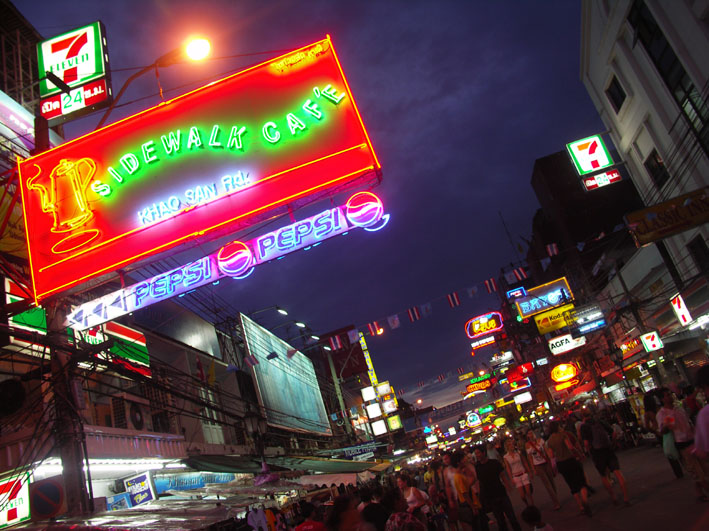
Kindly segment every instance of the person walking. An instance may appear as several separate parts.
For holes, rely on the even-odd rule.
[[[534,471],[533,475],[539,477],[544,485],[552,501],[554,510],[559,510],[561,506],[558,498],[558,494],[554,478],[554,471],[551,463],[551,459],[545,446],[544,441],[536,437],[535,431],[531,430],[527,430],[525,446],[526,453],[530,457],[532,466]]]
[[[530,477],[532,473],[528,463],[524,456],[516,449],[514,439],[508,438],[505,442],[505,453],[503,457],[505,468],[508,475],[517,489],[525,505],[534,505],[534,502],[531,490],[531,481]]]
[[[679,452],[682,463],[694,481],[697,501],[709,501],[709,484],[705,475],[704,469],[694,451],[694,430],[686,413],[681,407],[676,407],[672,392],[665,388],[660,391],[662,406],[656,415],[657,423],[663,435],[669,432],[673,434],[676,448]]]
[[[593,462],[597,470],[601,477],[602,482],[610,495],[613,505],[617,505],[618,503],[608,476],[613,472],[621,489],[625,506],[630,506],[625,478],[620,470],[619,461],[613,449],[610,434],[611,430],[599,420],[594,418],[588,410],[585,414],[585,420],[580,429],[580,431],[586,450],[591,456]]]
[[[521,531],[521,527],[514,513],[513,507],[507,492],[508,488],[504,469],[501,463],[495,459],[489,459],[485,447],[477,446],[474,452],[477,463],[475,468],[480,486],[480,495],[482,504],[485,511],[493,512],[498,526],[499,531],[508,531],[507,520],[515,531]]]
[[[591,508],[588,503],[588,491],[583,468],[580,462],[582,454],[571,434],[562,429],[557,421],[552,421],[549,425],[550,434],[547,445],[551,457],[556,459],[557,468],[567,484],[578,505],[581,514],[592,516]]]

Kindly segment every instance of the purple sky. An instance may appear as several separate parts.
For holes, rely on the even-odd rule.
[[[415,383],[471,363],[469,343],[462,327],[468,318],[497,307],[497,298],[482,295],[470,300],[464,290],[498,273],[501,266],[518,260],[503,230],[498,212],[502,212],[513,237],[530,236],[532,216],[538,205],[529,183],[534,159],[565,149],[564,143],[604,130],[579,77],[580,2],[398,1],[360,2],[304,1],[239,1],[123,0],[119,2],[15,0],[16,6],[45,38],[100,19],[106,24],[115,93],[132,72],[179,45],[187,34],[200,33],[211,37],[216,58],[296,48],[330,33],[384,170],[383,184],[376,189],[392,216],[389,226],[377,233],[357,232],[260,268],[245,281],[201,289],[199,295],[205,302],[229,310],[251,311],[278,304],[320,334],[352,323],[364,328],[367,322],[399,312],[402,326],[368,342],[379,378],[407,391],[403,398],[441,406],[460,398],[457,377],[419,389]],[[160,71],[160,80],[169,98],[277,53],[211,61],[201,66],[177,65]],[[158,103],[156,80],[150,74],[130,87],[121,102],[138,101],[113,111],[112,121]],[[408,307],[433,301],[433,315],[411,325],[403,314]],[[101,113],[68,124],[67,139],[94,129]],[[444,295],[457,289],[463,305],[450,310]],[[265,311],[257,317],[267,326],[277,326],[283,318]]]

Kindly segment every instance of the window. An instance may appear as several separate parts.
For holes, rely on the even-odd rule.
[[[615,75],[614,75],[608,87],[605,92],[608,99],[616,113],[617,114],[620,110],[626,98],[626,93],[618,80]]]
[[[628,21],[635,32],[635,41],[642,44],[662,79],[671,93],[685,119],[705,153],[709,156],[709,107],[699,93],[653,16],[651,12],[643,0],[635,0],[628,16]]]
[[[688,250],[700,272],[705,275],[709,272],[709,249],[702,235],[698,235],[689,242],[687,246]]]
[[[656,149],[653,149],[651,153],[645,161],[644,165],[648,173],[652,179],[658,190],[661,190],[665,183],[669,180],[670,176],[662,158],[658,153]]]

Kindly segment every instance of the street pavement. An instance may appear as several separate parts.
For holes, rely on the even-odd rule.
[[[579,516],[577,506],[569,491],[568,487],[560,475],[555,478],[562,505],[561,511],[553,511],[547,492],[539,479],[534,480],[534,501],[542,512],[543,520],[552,526],[555,531],[619,530],[709,531],[709,502],[697,502],[692,481],[686,473],[683,479],[676,479],[660,447],[642,447],[618,452],[621,469],[626,478],[631,503],[630,507],[614,507],[608,493],[602,484],[599,475],[590,459],[585,460],[584,467],[588,481],[597,492],[588,499],[594,516]],[[519,522],[524,530],[530,529],[519,517],[524,505],[516,491],[511,496]],[[622,501],[619,487],[614,485],[617,498]]]

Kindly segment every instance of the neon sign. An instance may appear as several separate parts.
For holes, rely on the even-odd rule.
[[[678,293],[670,300],[671,306],[677,318],[682,326],[686,326],[690,324],[693,320],[693,319],[680,293]]]
[[[554,367],[551,372],[551,379],[558,383],[565,382],[574,378],[578,375],[578,371],[577,367],[573,364],[567,363],[563,363]]]
[[[526,296],[527,292],[525,288],[523,287],[517,287],[506,292],[506,295],[507,299],[512,299]]]
[[[582,180],[585,190],[588,191],[609,185],[622,180],[621,173],[617,170],[613,169],[602,173],[583,178]]]
[[[466,334],[471,340],[500,330],[503,328],[503,322],[501,312],[489,312],[489,313],[478,316],[467,321],[465,325]]]
[[[590,137],[567,144],[567,149],[579,174],[582,175],[597,171],[612,165],[613,161],[600,135],[595,135]]]
[[[315,244],[358,227],[368,228],[379,227],[385,218],[383,206],[379,198],[371,192],[358,192],[349,198],[344,206],[329,209],[314,216],[291,224],[246,242],[237,241],[229,242],[213,253],[180,267],[76,307],[68,317],[69,326],[77,330],[84,330],[166,299],[179,295],[229,276],[236,279],[245,278],[252,273],[255,267],[295,251]]]
[[[567,303],[573,300],[573,294],[565,277],[562,277],[551,282],[537,286],[528,290],[527,296],[515,299],[515,301],[520,317],[525,318],[547,310]]]
[[[472,412],[467,415],[466,420],[465,422],[468,427],[473,428],[479,426],[482,422],[479,415],[474,412]]]
[[[194,240],[208,241],[311,203],[333,192],[378,179],[380,167],[329,37],[318,42],[210,84],[19,163],[25,217],[35,300],[40,300],[96,277],[109,281],[120,268]]]
[[[662,341],[658,332],[653,332],[655,331],[640,335],[640,339],[644,348],[646,352],[651,352],[662,349],[664,345]]]
[[[479,382],[468,384],[466,387],[466,394],[476,393],[477,392],[486,390],[492,388],[492,382],[489,378],[488,380],[483,380]]]

